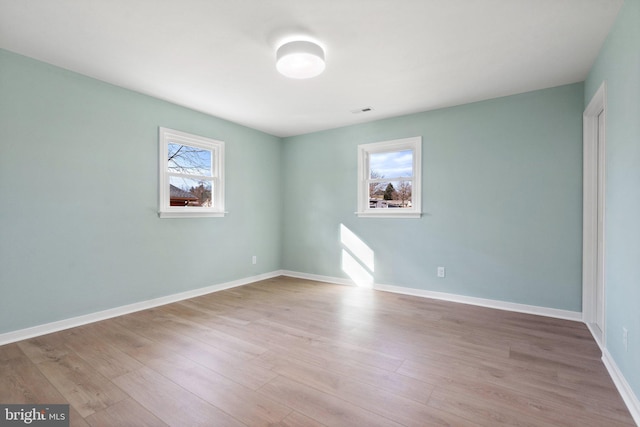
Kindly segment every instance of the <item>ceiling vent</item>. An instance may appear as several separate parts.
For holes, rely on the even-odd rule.
[[[366,113],[373,111],[373,108],[369,107],[362,107],[364,108],[354,109],[356,110],[351,110],[351,113],[355,114]]]

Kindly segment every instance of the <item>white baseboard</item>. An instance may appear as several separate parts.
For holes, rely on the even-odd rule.
[[[604,337],[602,333],[598,331],[597,326],[594,324],[588,322],[583,320],[583,321],[589,330],[592,336],[602,352],[604,353],[605,349]]]
[[[372,289],[383,291],[421,297],[441,300],[509,311],[538,315],[549,317],[575,321],[582,321],[582,313],[573,311],[528,305],[488,299],[425,290],[392,285],[374,284]],[[298,278],[325,282],[343,285],[348,285],[355,286],[355,283],[350,279],[310,274],[284,270],[282,275]]]
[[[435,299],[484,307],[502,310],[543,316],[575,321],[582,321],[582,313],[573,311],[550,308],[496,300],[446,293],[388,285],[376,284],[373,289],[384,291],[403,294]]]
[[[602,360],[626,405],[630,412],[636,424],[640,427],[640,401],[633,391],[611,355],[605,347],[602,352]]]
[[[286,270],[282,270],[281,274],[288,277],[317,281],[335,284],[351,286],[355,286],[355,283],[351,279],[339,278],[330,276],[326,276],[314,274],[304,273],[294,271]]]
[[[14,342],[63,330],[143,310],[215,292],[236,287],[279,276],[283,274],[281,270],[258,275],[224,283],[174,294],[145,301],[135,303],[80,316],[44,324],[6,333],[0,334],[0,345],[8,344]]]

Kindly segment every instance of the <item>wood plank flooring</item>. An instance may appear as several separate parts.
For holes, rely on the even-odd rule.
[[[635,425],[600,359],[601,353],[585,326],[581,323],[283,277],[272,279],[0,347],[0,403],[70,403],[71,426],[408,426],[631,426]]]

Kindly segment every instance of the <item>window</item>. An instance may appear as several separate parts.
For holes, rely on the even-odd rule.
[[[421,136],[403,139],[358,145],[358,210],[357,215],[361,217],[390,217],[419,218],[421,214]]]
[[[224,215],[224,142],[160,127],[159,132],[160,157],[159,161],[160,179],[160,202],[159,217],[164,218],[189,217],[220,217]]]

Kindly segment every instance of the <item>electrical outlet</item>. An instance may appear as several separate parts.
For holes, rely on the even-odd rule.
[[[444,278],[446,273],[445,268],[444,266],[439,266],[437,269],[437,277],[442,278]]]
[[[257,257],[255,254],[252,258],[252,263],[253,265],[257,264]]]
[[[622,340],[625,351],[629,350],[628,349],[628,329],[623,327]]]

